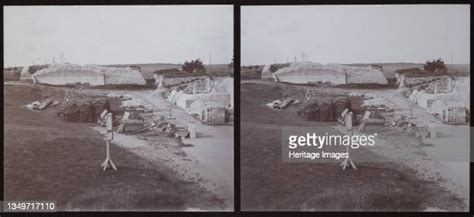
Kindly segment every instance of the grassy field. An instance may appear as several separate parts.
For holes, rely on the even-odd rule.
[[[340,210],[371,211],[420,211],[432,206],[448,210],[459,210],[463,205],[462,201],[440,186],[435,182],[422,180],[417,177],[415,171],[399,163],[383,159],[375,160],[379,162],[359,162],[360,158],[375,159],[381,157],[368,150],[351,151],[351,155],[356,161],[358,167],[357,171],[351,169],[344,171],[339,167],[340,161],[315,163],[287,163],[282,161],[281,153],[281,127],[285,126],[302,127],[312,127],[316,133],[335,133],[334,123],[308,122],[297,116],[297,111],[302,107],[293,105],[283,110],[278,111],[267,108],[265,104],[276,99],[280,99],[285,96],[290,96],[302,100],[305,93],[300,86],[260,82],[256,83],[241,83],[241,198],[242,210],[249,211],[293,210],[332,211]]]
[[[89,127],[96,124],[62,122],[56,115],[58,107],[52,107],[40,112],[33,112],[25,109],[25,105],[33,101],[48,97],[60,101],[64,95],[64,88],[33,85],[5,85],[4,90],[4,190],[5,200],[46,200],[57,201],[58,210],[184,210],[189,208],[198,209],[218,209],[223,206],[222,200],[201,187],[195,182],[183,181],[176,176],[176,171],[170,169],[163,165],[153,164],[126,150],[113,144],[111,146],[111,155],[119,171],[102,171],[100,165],[105,158],[105,143],[103,137],[97,132]]]

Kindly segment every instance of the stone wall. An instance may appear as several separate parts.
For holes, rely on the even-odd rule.
[[[179,77],[175,77],[169,78],[162,76],[158,76],[156,83],[158,87],[162,86],[163,87],[169,87],[177,85],[186,83],[200,79],[202,79],[206,77],[204,76],[195,76]]]
[[[444,79],[448,77],[447,75],[435,76],[422,76],[408,77],[404,75],[402,75],[400,79],[400,85],[401,87],[406,86],[412,86],[435,81],[442,79]]]

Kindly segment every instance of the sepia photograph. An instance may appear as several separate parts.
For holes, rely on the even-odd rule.
[[[41,201],[56,211],[234,211],[234,106],[233,5],[144,5],[140,6],[4,6],[4,201]]]
[[[241,211],[372,211],[469,212],[470,91],[470,5],[320,5],[288,6],[242,6],[241,12],[240,121]]]

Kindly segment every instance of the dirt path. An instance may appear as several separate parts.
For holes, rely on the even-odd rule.
[[[404,163],[409,166],[417,170],[420,176],[425,179],[438,182],[444,187],[454,192],[463,199],[467,209],[469,202],[469,126],[453,126],[444,123],[439,119],[430,114],[427,110],[406,99],[399,90],[390,91],[376,90],[355,90],[355,92],[366,93],[370,93],[383,98],[389,101],[396,106],[395,115],[405,115],[415,122],[419,128],[427,128],[431,125],[436,125],[438,136],[436,139],[424,138],[422,142],[428,144],[428,146],[419,146],[418,141],[413,137],[393,134],[379,140],[379,145],[376,150],[380,154]]]
[[[213,126],[204,124],[194,118],[178,107],[169,103],[158,91],[147,91],[133,94],[149,102],[162,111],[167,111],[171,110],[172,117],[176,117],[175,123],[179,126],[186,127],[188,123],[192,122],[195,124],[198,134],[198,138],[194,139],[187,139],[182,142],[189,143],[194,146],[183,150],[186,154],[196,159],[197,163],[193,165],[184,164],[185,169],[190,166],[193,168],[188,168],[196,171],[211,182],[205,185],[225,199],[229,207],[233,207],[234,200],[233,193],[234,188],[233,181],[233,173],[234,169],[233,162],[233,125],[221,126]]]
[[[179,127],[187,128],[188,123],[193,122],[197,130],[198,138],[194,139],[183,139],[184,147],[180,146],[176,140],[162,137],[153,137],[119,134],[115,134],[114,143],[126,148],[134,153],[158,164],[164,164],[176,171],[183,180],[196,181],[203,187],[214,193],[225,201],[225,210],[233,210],[234,199],[233,192],[234,188],[233,181],[233,125],[217,126],[205,125],[188,114],[183,110],[167,101],[159,92],[152,90],[145,91],[109,91],[106,93],[129,94],[141,99],[153,107],[153,111],[155,115],[169,116],[171,110],[171,115],[174,119],[174,123]],[[103,134],[105,130],[99,127],[93,128]]]
[[[464,199],[467,208],[469,203],[470,198],[469,195],[470,189],[469,174],[470,170],[469,155],[470,151],[469,126],[447,126],[438,129],[440,136],[436,139],[426,139],[425,141],[434,145],[434,146],[425,148],[426,153],[438,161],[436,167],[436,171],[439,171],[440,176],[444,179],[444,186],[455,192]]]

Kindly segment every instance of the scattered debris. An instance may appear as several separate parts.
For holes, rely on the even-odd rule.
[[[47,99],[43,101],[39,107],[39,110],[43,110],[47,108],[52,102],[50,99]]]
[[[39,109],[40,104],[41,106],[41,102],[37,101],[35,101],[25,106],[26,108],[33,111],[38,111]]]
[[[41,102],[42,101],[35,101],[25,106],[28,109],[34,111],[40,111],[45,109],[53,102],[49,99],[46,99]]]
[[[358,131],[360,132],[364,132],[367,126],[367,125],[372,124],[385,124],[385,119],[381,118],[371,118],[371,112],[369,111],[365,111],[364,115],[362,118],[361,123],[359,126]]]
[[[378,109],[385,110],[389,110],[394,108],[394,105],[386,99],[378,97],[373,97],[375,98],[365,100],[363,101],[362,106],[368,108]]]
[[[267,106],[273,109],[274,109],[276,105],[280,104],[283,102],[280,100],[275,100],[271,102],[266,104]]]
[[[56,101],[55,100],[52,104],[52,106],[56,106],[62,103],[59,103],[61,102]]]
[[[276,104],[274,107],[274,109],[283,109],[289,105],[289,104],[293,102],[293,99],[289,98],[284,99],[281,103],[282,104]]]
[[[415,123],[406,116],[404,115],[399,115],[392,120],[388,122],[385,126],[376,131],[380,131],[385,130],[390,128],[407,133],[409,135],[413,135],[419,137],[421,137],[419,133]]]
[[[127,128],[127,131],[132,132],[142,129],[142,131],[145,126],[144,121],[142,120],[130,119],[130,112],[125,112],[121,120],[120,119],[120,124],[116,130],[116,132],[121,133],[125,133]]]
[[[106,96],[113,98],[120,98],[121,103],[120,107],[125,109],[128,110],[135,110],[140,111],[149,112],[153,110],[153,106],[149,103],[142,99],[135,96],[131,94],[123,94],[111,93]]]
[[[148,103],[145,101],[139,98],[133,98],[131,99],[130,99],[122,101],[122,103],[121,107],[123,108],[135,110],[148,112],[153,110],[153,106]]]
[[[276,109],[280,110],[285,108],[289,105],[293,103],[294,104],[295,102],[296,101],[291,98],[288,97],[283,100],[284,101],[280,100],[275,100],[267,104],[267,106],[271,108],[276,110]],[[299,103],[299,102],[300,101],[296,102]]]

